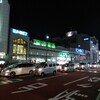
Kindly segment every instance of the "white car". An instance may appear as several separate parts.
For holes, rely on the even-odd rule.
[[[88,69],[88,64],[84,63],[79,63],[76,68],[78,70],[83,70]]]
[[[33,70],[35,66],[36,65],[34,65],[31,63],[12,63],[14,64],[6,65],[1,71],[1,76],[9,76],[13,77],[17,75],[27,74],[31,74],[32,75],[33,74]]]
[[[60,69],[61,72],[74,72],[75,70],[75,65],[71,63],[67,64],[62,65],[62,67]]]
[[[42,76],[42,77],[47,74],[50,74],[51,73],[55,75],[57,71],[56,68],[56,64],[51,62],[42,62],[38,64],[37,65],[34,69],[34,75],[38,76]]]
[[[96,63],[91,63],[90,65],[89,63],[89,68],[99,68],[100,66],[100,64]]]

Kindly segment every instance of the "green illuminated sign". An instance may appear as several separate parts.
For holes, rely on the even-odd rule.
[[[33,44],[36,45],[40,45],[41,43],[41,41],[39,40],[34,39]]]
[[[51,43],[52,48],[55,48],[55,44],[53,43]]]
[[[45,46],[46,48],[46,42],[45,41],[41,41],[41,46]]]
[[[51,43],[49,41],[47,44],[48,47],[51,47]]]
[[[35,39],[33,39],[33,43],[34,45],[38,45],[41,46],[46,47],[46,46],[50,48],[55,48],[55,43],[52,43],[48,42]]]
[[[67,52],[59,52],[58,56],[63,57],[70,57],[70,54]]]

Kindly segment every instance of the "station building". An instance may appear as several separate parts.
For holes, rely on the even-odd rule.
[[[76,62],[74,63],[81,62],[87,62],[85,63],[92,62],[97,62],[99,61],[98,50],[98,42],[96,38],[95,37],[91,37],[87,38],[88,37],[83,38],[80,36],[78,40],[75,44],[72,44],[73,48],[72,47],[68,48],[67,48],[63,46],[56,45],[55,43],[44,41],[36,39],[31,39],[30,41],[29,33],[24,31],[13,28],[11,28],[10,31],[9,44],[8,61],[11,62],[16,62],[14,61],[23,62],[30,62],[37,63],[47,61],[51,61],[55,62],[59,64],[64,64],[70,62]],[[84,44],[81,44],[83,40],[87,43]],[[85,47],[81,45],[89,46],[84,48]],[[62,42],[63,44],[63,41]],[[87,48],[89,49],[86,49]]]
[[[34,39],[30,40],[30,38],[27,32],[12,28],[10,30],[10,35],[9,50],[9,58],[8,56],[9,62],[15,61],[19,61],[23,62],[26,61],[36,63],[46,61],[53,61],[57,63],[62,64],[66,63],[72,60],[72,57],[73,53],[69,51],[66,50],[66,48],[57,46],[56,45],[55,43],[43,41],[36,39]]]
[[[68,40],[62,41],[61,40],[62,45],[63,43],[64,45],[65,46],[57,44],[49,42],[39,40],[35,39],[30,40],[30,38],[27,32],[21,30],[15,29],[13,28],[9,29],[9,17],[10,6],[8,2],[8,0],[0,0],[0,64],[3,63],[5,63],[7,61],[11,62],[14,61],[25,61],[36,62],[36,63],[44,61],[54,61],[60,64],[62,64],[66,63],[70,61],[75,62],[87,61],[88,62],[98,62],[99,60],[99,50],[98,46],[99,44],[97,39],[95,38],[97,37],[90,37],[86,35],[80,34],[74,35],[75,37],[75,42],[69,40],[74,40],[74,38],[73,37],[67,41]],[[65,47],[67,46],[66,42],[70,43],[70,47]],[[8,29],[9,30],[11,31],[9,33]]]

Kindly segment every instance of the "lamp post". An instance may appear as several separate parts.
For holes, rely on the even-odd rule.
[[[73,38],[71,38],[77,34],[77,31],[70,31],[66,33],[67,38],[68,36],[68,41],[69,49],[71,46],[71,40],[72,42]],[[72,53],[70,57],[71,59],[71,64],[72,62]],[[71,49],[70,48],[70,50],[71,50]]]
[[[46,43],[46,57],[45,61],[47,62],[47,57],[48,47],[48,43],[47,41]],[[48,41],[49,39],[49,35],[46,35],[46,40]]]

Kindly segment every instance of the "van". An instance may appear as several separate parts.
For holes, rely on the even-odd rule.
[[[42,62],[38,64],[37,65],[34,69],[34,75],[38,76],[42,76],[42,77],[47,74],[51,74],[50,73],[54,75],[55,75],[57,71],[56,70],[56,64],[51,62]]]
[[[9,65],[4,66],[4,68],[2,68],[1,73],[0,72],[1,76],[9,76],[13,77],[17,75],[27,74],[31,74],[32,76],[33,72],[33,68],[36,66],[31,63],[14,63]]]

